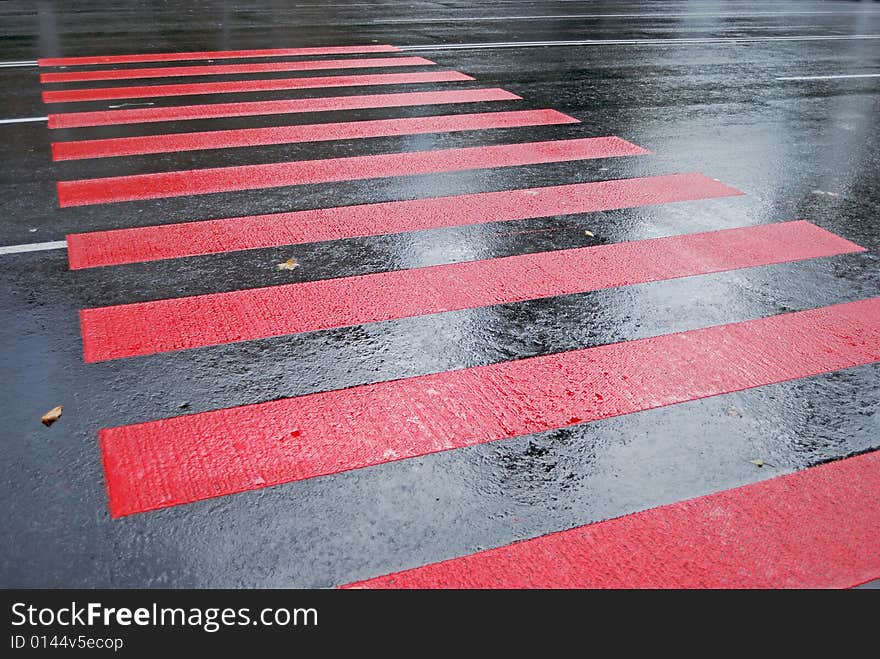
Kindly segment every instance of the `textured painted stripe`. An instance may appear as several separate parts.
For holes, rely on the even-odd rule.
[[[42,67],[154,62],[197,60],[234,59],[289,56],[306,56],[400,52],[399,48],[389,45],[365,45],[361,46],[342,46],[272,49],[167,53],[70,57],[42,58],[36,61]]]
[[[692,173],[576,184],[350,206],[95,232],[68,235],[70,269],[76,269],[296,244],[504,221],[601,211],[742,194],[738,191],[704,175]]]
[[[101,430],[100,436],[111,514],[115,517],[310,478],[630,413],[875,362],[880,358],[880,297],[869,300],[562,353],[339,390]],[[266,309],[267,314],[289,310]]]
[[[880,452],[873,452],[730,490],[461,557],[357,583],[347,587],[374,588],[849,588],[880,577]]]
[[[241,147],[392,136],[576,123],[577,119],[553,110],[523,110],[517,111],[447,115],[348,122],[307,124],[273,127],[183,133],[52,143],[53,161],[66,160]]]
[[[647,154],[646,150],[616,137],[603,137],[426,151],[422,151],[205,169],[58,182],[59,206],[73,206],[298,185],[511,166]]]
[[[82,310],[81,319],[85,361],[91,362],[209,346],[541,298],[694,275],[860,251],[865,249],[803,220],[681,236],[563,250],[325,280]]]
[[[454,71],[431,71],[408,73],[364,74],[358,75],[309,77],[181,84],[80,89],[41,92],[44,103],[70,102],[135,98],[142,98],[269,91],[283,90],[361,86],[425,83],[474,80],[470,76]]]
[[[509,100],[520,100],[519,96],[498,88],[484,89],[378,94],[232,103],[222,103],[169,107],[140,108],[112,111],[96,111],[48,115],[48,125],[49,129],[71,128],[104,125],[127,124],[231,117],[351,110],[439,104],[468,103]]]
[[[313,60],[286,62],[274,62],[222,65],[179,66],[174,67],[76,71],[55,73],[45,73],[40,75],[41,84],[56,83],[147,78],[156,78],[221,75],[336,69],[376,68],[387,67],[431,65],[436,63],[422,57],[388,57],[376,58]]]

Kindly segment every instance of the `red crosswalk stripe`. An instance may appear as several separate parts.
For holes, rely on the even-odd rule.
[[[164,97],[210,94],[223,94],[268,91],[325,88],[445,82],[472,81],[472,77],[456,71],[428,71],[420,72],[298,77],[294,78],[175,84],[96,88],[49,91],[42,92],[43,103],[77,102],[118,99]]]
[[[876,451],[753,484],[457,558],[355,583],[347,588],[850,588],[880,577],[880,452]]]
[[[216,103],[182,106],[138,108],[52,114],[48,115],[48,128],[54,129],[109,125],[191,120],[216,118],[350,110],[444,104],[485,102],[509,100],[522,100],[519,96],[498,88],[484,89],[394,93],[228,103]]]
[[[225,495],[568,426],[872,363],[880,360],[880,298],[860,301],[614,344],[314,394],[100,430],[100,441],[112,516],[117,517]],[[264,313],[282,315],[290,310],[266,307]]]
[[[225,252],[476,224],[600,211],[737,195],[741,192],[703,175],[692,173],[544,187],[308,210],[75,234],[67,235],[69,268],[77,269]]]
[[[360,46],[339,46],[245,50],[162,53],[68,57],[40,58],[37,63],[41,67],[68,66],[176,61],[257,58],[270,57],[357,54],[400,52],[400,48],[390,45],[364,45]]]
[[[40,74],[40,82],[44,84],[55,83],[147,78],[157,78],[220,75],[230,75],[262,73],[338,69],[375,68],[432,65],[436,63],[422,57],[386,57],[384,58],[372,58],[267,62],[259,63],[163,67],[159,68],[135,68],[104,70],[92,70],[48,73]]]
[[[331,123],[304,124],[288,126],[166,134],[52,143],[52,159],[58,161],[214,149],[261,146],[265,145],[435,133],[577,123],[579,120],[554,110],[522,110],[520,111],[476,113]]]
[[[330,182],[445,172],[647,154],[647,150],[616,137],[602,137],[424,151],[405,152],[363,156],[179,171],[59,182],[57,186],[59,203],[62,207],[193,195]]]
[[[656,239],[547,252],[389,272],[82,310],[81,321],[85,361],[91,362],[237,342],[540,298],[796,260],[864,251],[861,247],[803,220]]]

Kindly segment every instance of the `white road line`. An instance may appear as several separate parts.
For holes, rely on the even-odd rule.
[[[836,75],[814,76],[786,77],[777,77],[776,81],[804,81],[825,80],[846,79],[869,78],[876,78],[880,77],[880,73],[876,73],[872,74],[846,74]]]
[[[873,40],[880,39],[880,35],[803,35],[799,36],[785,36],[710,38],[622,39],[601,39],[544,41],[500,42],[400,46],[402,51],[476,50],[483,49],[540,47],[579,46],[599,46],[622,45],[635,46],[670,45],[731,44],[761,42],[791,42],[853,40]]]
[[[523,15],[472,17],[415,18],[383,19],[374,19],[371,23],[431,23],[478,22],[516,20],[538,20],[584,18],[594,19],[617,18],[669,18],[692,17],[746,18],[770,16],[811,15],[863,15],[880,17],[880,12],[868,11],[764,11],[741,13],[725,12],[651,13],[620,13],[616,14],[600,13],[577,14],[537,15]]]
[[[58,241],[54,241],[7,246],[0,247],[0,255],[21,253],[60,249],[67,249],[67,244],[65,239]]]
[[[295,8],[313,7],[320,8],[325,8],[331,6],[338,8],[342,8],[354,6],[385,6],[384,3],[365,3],[346,3],[341,5],[338,3],[305,4],[293,4]]]
[[[29,60],[27,61],[12,61],[0,62],[0,68],[25,67],[32,67],[37,66],[37,60]]]
[[[16,118],[4,119],[0,119],[0,124],[10,124],[32,122],[47,121],[49,117],[42,117]]]

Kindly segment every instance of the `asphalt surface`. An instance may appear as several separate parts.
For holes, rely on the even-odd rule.
[[[126,4],[13,1],[0,5],[0,62],[67,56],[381,43],[474,77],[475,81],[444,83],[444,89],[504,88],[524,100],[219,119],[48,131],[45,122],[1,124],[0,246],[56,241],[72,233],[345,205],[697,171],[744,192],[743,196],[234,252],[70,271],[65,249],[0,255],[0,345],[3,466],[0,585],[30,587],[331,587],[728,489],[880,447],[880,370],[877,363],[584,424],[111,519],[97,435],[106,428],[682,331],[874,297],[879,294],[880,77],[830,77],[880,74],[880,4],[868,2],[537,2],[287,3],[181,2]],[[541,299],[89,364],[84,363],[78,316],[80,309],[334,278],[755,225],[804,218],[868,251]],[[651,151],[650,155],[297,186],[59,209],[55,181],[176,170],[602,136],[616,135]],[[546,108],[565,112],[583,123],[52,162],[49,141],[473,112]],[[0,67],[2,119],[40,117],[52,112],[107,109],[120,101],[43,105],[36,66]],[[438,84],[333,89],[333,95],[438,90]],[[319,97],[327,89],[239,94],[235,101]],[[156,106],[217,102],[216,97],[148,98]],[[63,404],[63,417],[49,429],[40,424],[41,414]],[[617,41],[619,43],[517,46],[515,42]],[[290,272],[275,267],[290,257],[301,265]],[[278,72],[223,79],[290,77]],[[109,80],[102,88],[138,83]],[[97,85],[68,83],[65,90]]]

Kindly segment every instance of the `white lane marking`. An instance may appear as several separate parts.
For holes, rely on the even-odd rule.
[[[353,6],[384,6],[383,3],[365,3],[345,3],[343,6],[338,3],[305,4],[296,4],[292,6],[297,8],[310,7],[325,8],[333,5],[336,8],[341,8]]]
[[[743,13],[726,12],[650,13],[619,13],[615,14],[601,13],[545,15],[519,15],[503,16],[424,18],[374,19],[370,23],[437,23],[501,21],[510,20],[534,20],[588,18],[593,19],[616,18],[662,18],[699,17],[717,17],[746,18],[768,16],[810,15],[863,15],[880,17],[880,12],[849,10],[836,11],[763,11]]]
[[[64,249],[68,247],[65,239],[58,241],[54,241],[35,243],[7,246],[0,246],[0,255],[21,253],[60,249]]]
[[[156,104],[153,102],[131,102],[127,103],[123,103],[115,105],[108,105],[108,108],[113,109],[135,106],[152,106]]]
[[[27,61],[12,61],[0,62],[0,68],[25,67],[30,67],[37,66],[37,60],[29,60]]]
[[[7,119],[0,119],[0,124],[8,124],[21,123],[32,122],[47,121],[48,117],[44,116],[44,117],[13,118]]]
[[[727,38],[675,38],[643,39],[598,39],[547,41],[497,42],[400,46],[401,51],[429,51],[540,47],[579,46],[636,45],[677,45],[728,44],[760,42],[791,42],[853,40],[873,40],[880,39],[880,35],[802,35],[796,36],[735,37]]]
[[[776,81],[802,81],[825,80],[845,79],[868,78],[876,78],[880,77],[880,73],[875,73],[871,74],[845,74],[835,75],[813,76],[785,77],[777,77]]]

